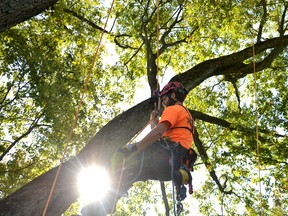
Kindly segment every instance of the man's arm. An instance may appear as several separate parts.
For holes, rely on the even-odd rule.
[[[137,150],[140,151],[147,147],[151,144],[156,141],[160,138],[161,138],[165,131],[169,128],[171,124],[167,121],[159,123],[153,130],[152,130],[140,141],[136,144]]]

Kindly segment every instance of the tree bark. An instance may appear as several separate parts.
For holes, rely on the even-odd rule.
[[[78,194],[76,188],[76,178],[81,168],[93,163],[108,168],[110,159],[117,148],[127,143],[149,120],[149,114],[152,109],[152,105],[148,102],[150,100],[146,100],[141,103],[124,112],[105,125],[78,155],[64,163],[63,165],[46,215],[53,216],[59,215],[65,211],[72,203],[76,201]],[[56,167],[35,179],[12,194],[0,201],[0,216],[41,215],[46,204],[48,195],[55,177],[57,169]],[[252,46],[239,52],[229,55],[206,61],[171,79],[182,82],[190,91],[194,88],[208,78],[213,76],[222,75],[227,75],[228,71],[232,74],[238,73],[234,70],[229,70],[231,68],[235,68],[235,64],[243,64],[244,60],[252,56]],[[288,36],[275,38],[255,45],[255,52],[258,53],[274,47],[287,46],[288,42]],[[107,212],[113,209],[113,202],[108,199],[101,202]],[[119,189],[124,192],[127,191],[131,185]],[[252,73],[249,68],[246,70],[242,70],[241,73]],[[117,188],[113,188],[111,195],[118,190]],[[115,202],[121,197],[116,195]],[[113,180],[118,181],[118,179]]]
[[[20,0],[1,0],[0,5],[0,32],[2,32],[11,27],[29,19],[32,17],[37,15],[55,4],[58,0]]]

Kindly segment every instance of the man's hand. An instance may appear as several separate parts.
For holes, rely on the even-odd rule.
[[[127,144],[129,145],[125,145],[119,148],[118,151],[118,152],[123,153],[124,157],[127,157],[133,153],[137,151],[137,147],[136,144]]]
[[[137,148],[135,144],[129,144],[121,147],[113,154],[110,160],[111,160],[111,165],[112,173],[115,175],[119,174],[123,165],[124,160],[128,158],[130,155],[136,151],[137,151]]]

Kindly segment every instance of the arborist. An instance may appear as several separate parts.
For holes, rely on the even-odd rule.
[[[190,195],[192,192],[192,177],[190,171],[193,171],[193,165],[197,156],[196,152],[192,148],[194,126],[192,117],[189,111],[183,106],[183,102],[187,96],[188,92],[182,84],[178,82],[170,82],[163,88],[158,96],[160,97],[164,110],[158,123],[141,141],[121,147],[118,151],[124,154],[128,158],[137,158],[142,161],[141,172],[138,173],[137,180],[147,180],[146,176],[149,176],[149,179],[164,181],[168,181],[172,180],[175,186],[177,194],[177,200],[183,200],[186,196],[186,188],[185,191],[185,197],[181,196],[180,189],[188,183]]]

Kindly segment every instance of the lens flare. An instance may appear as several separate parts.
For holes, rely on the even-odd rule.
[[[89,167],[82,170],[79,175],[78,178],[78,187],[80,194],[80,199],[82,203],[89,203],[94,202],[103,198],[108,191],[110,186],[110,180],[108,175],[106,171],[103,169],[99,167],[93,166],[94,167]]]

